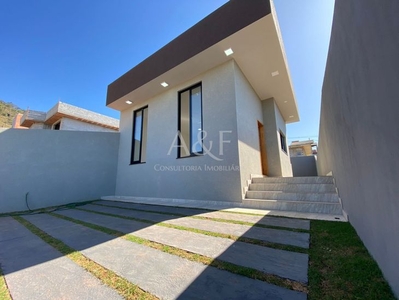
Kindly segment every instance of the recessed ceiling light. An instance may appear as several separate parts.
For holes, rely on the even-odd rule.
[[[295,116],[291,115],[290,114],[289,118],[293,118]]]
[[[276,71],[271,73],[273,77],[278,76],[279,75],[279,71]]]
[[[224,51],[227,57],[228,56],[229,56],[233,54],[234,53],[232,49],[230,48]]]
[[[284,101],[284,103],[287,103],[289,101]]]
[[[134,102],[127,100],[126,103],[130,105]]]
[[[168,87],[169,84],[165,82],[163,82],[160,84],[164,87]]]

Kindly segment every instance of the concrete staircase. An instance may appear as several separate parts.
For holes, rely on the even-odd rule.
[[[248,191],[246,193],[246,197],[243,201],[243,205],[246,207],[271,210],[288,211],[306,213],[315,213],[319,214],[342,215],[342,209],[338,195],[336,191],[332,177],[254,177],[249,185]]]

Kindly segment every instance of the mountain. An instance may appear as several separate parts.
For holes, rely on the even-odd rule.
[[[12,127],[12,121],[16,114],[21,113],[25,112],[24,111],[12,103],[10,102],[5,102],[1,100],[0,101],[0,128],[3,127],[9,128]]]

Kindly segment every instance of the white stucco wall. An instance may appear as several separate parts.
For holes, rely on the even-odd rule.
[[[61,123],[60,130],[79,131],[87,131],[106,132],[115,132],[117,131],[111,129],[96,125],[71,119],[64,117],[61,119]]]
[[[237,120],[238,143],[241,179],[241,190],[244,195],[247,184],[247,180],[249,180],[251,174],[261,175],[262,173],[258,126],[258,121],[263,124],[263,119],[261,102],[257,95],[236,63],[235,66],[235,78],[236,98]]]
[[[45,129],[45,127],[44,123],[33,123],[31,127],[28,128],[32,129]]]
[[[233,142],[224,144],[223,154],[219,153],[219,131],[232,131],[224,136],[226,140],[237,141],[237,117],[235,94],[235,68],[233,60],[222,65],[204,74],[151,99],[122,112],[120,126],[120,142],[116,190],[116,195],[123,196],[158,198],[190,199],[224,201],[241,201],[240,171],[228,169],[239,166],[238,149],[237,142]],[[177,149],[173,148],[169,156],[168,152],[176,136],[178,123],[178,91],[202,81],[203,128],[207,135],[204,141],[205,147],[221,161],[216,161],[209,155],[177,159]],[[130,165],[132,134],[133,111],[147,105],[148,105],[148,125],[146,163]],[[208,167],[217,167],[220,171],[205,169]],[[191,167],[191,171],[186,170]]]

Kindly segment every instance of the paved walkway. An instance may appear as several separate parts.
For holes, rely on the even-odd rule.
[[[0,265],[5,278],[9,290],[14,300],[25,299],[29,300],[40,299],[122,299],[116,292],[105,286],[97,279],[53,248],[12,218],[8,217],[6,218],[0,218]]]
[[[114,202],[98,201],[97,204],[81,206],[77,209],[61,210],[54,213],[67,217],[100,226],[167,246],[183,250],[238,267],[243,267],[303,284],[307,284],[308,254],[277,249],[286,245],[304,249],[309,248],[309,234],[305,232],[295,232],[291,229],[309,230],[309,221],[200,210]],[[83,255],[106,268],[113,271],[144,290],[163,299],[306,299],[306,294],[193,261],[124,239],[48,214],[24,215],[24,219],[73,249],[80,251]],[[13,299],[119,299],[119,295],[114,291],[40,239],[11,217],[0,218],[0,265]],[[270,243],[277,246],[273,248],[233,240],[241,236]],[[274,229],[247,225],[233,224],[222,220],[237,221],[273,226]],[[223,237],[204,235],[201,230],[209,231],[217,234],[224,234]],[[178,228],[163,227],[161,223],[179,226]],[[227,233],[232,238],[225,238]],[[198,219],[193,217],[200,217],[208,219]]]

